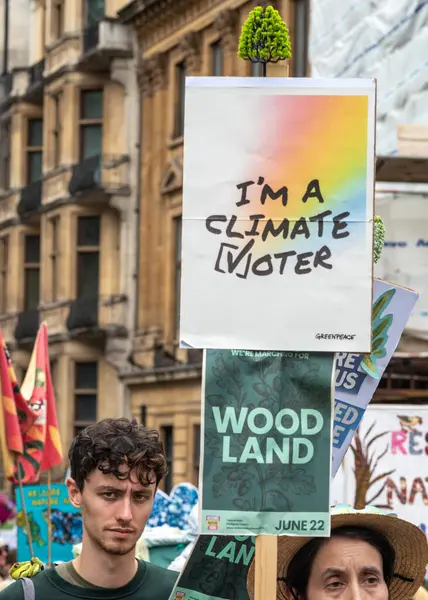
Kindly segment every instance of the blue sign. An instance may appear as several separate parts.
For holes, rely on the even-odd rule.
[[[72,546],[80,542],[82,537],[82,521],[80,511],[71,505],[68,496],[66,484],[54,484],[50,486],[51,509],[51,554],[52,562],[72,560]],[[34,486],[24,486],[23,491],[34,555],[47,565],[48,561],[48,485],[36,485]],[[16,498],[17,510],[18,542],[18,561],[25,561],[31,558],[27,534],[27,527],[19,491],[17,490]]]

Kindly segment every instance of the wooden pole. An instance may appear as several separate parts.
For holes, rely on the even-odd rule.
[[[277,568],[278,540],[277,536],[272,536],[262,535],[256,537],[255,566],[255,600],[276,600],[277,596]],[[288,77],[289,73],[289,68],[288,64],[282,64],[279,62],[274,64],[269,64],[269,76],[278,77]],[[263,76],[267,76],[267,65],[263,64]]]
[[[48,567],[52,566],[52,545],[51,541],[52,533],[51,510],[51,469],[48,469],[47,477],[48,495],[48,511],[47,515],[48,521]]]
[[[22,509],[24,517],[26,530],[27,532],[27,536],[30,552],[31,558],[34,558],[33,546],[32,542],[32,538],[28,516],[26,508],[22,481],[20,471],[20,466],[18,462],[17,463],[16,468],[18,483],[20,494]]]
[[[278,540],[277,536],[265,535],[256,536],[255,567],[255,600],[276,600],[277,596],[277,564]]]

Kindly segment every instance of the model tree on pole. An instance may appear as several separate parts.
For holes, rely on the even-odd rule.
[[[291,58],[291,46],[288,28],[277,10],[270,6],[263,8],[259,6],[253,9],[243,25],[239,43],[238,56],[253,63],[261,63],[263,66],[263,76],[266,76],[267,64],[269,62],[274,63]]]

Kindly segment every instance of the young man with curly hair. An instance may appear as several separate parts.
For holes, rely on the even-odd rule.
[[[144,427],[126,419],[106,419],[80,432],[72,443],[69,453],[71,476],[67,481],[70,503],[81,510],[83,525],[82,553],[74,560],[42,571],[31,580],[34,584],[35,600],[70,600],[80,598],[88,600],[168,600],[178,574],[135,559],[135,546],[143,531],[151,511],[157,487],[167,471],[166,462],[158,432]],[[0,600],[25,600],[22,582],[18,581],[0,593]]]

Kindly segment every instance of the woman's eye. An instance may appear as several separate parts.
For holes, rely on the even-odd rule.
[[[116,495],[112,492],[106,492],[102,494],[105,499],[113,499],[115,496]]]

